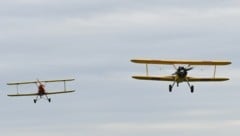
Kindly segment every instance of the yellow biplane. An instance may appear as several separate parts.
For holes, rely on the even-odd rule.
[[[8,96],[12,97],[29,96],[35,96],[37,97],[33,100],[35,104],[39,99],[40,99],[44,98],[50,102],[51,102],[51,98],[48,97],[48,95],[60,94],[71,93],[76,91],[74,90],[67,90],[66,83],[67,82],[76,80],[74,79],[64,79],[62,80],[49,80],[41,81],[39,80],[27,82],[23,82],[9,83],[6,85],[15,85],[17,88],[17,93],[15,94],[8,94]],[[56,92],[51,91],[47,91],[45,87],[46,82],[47,83],[53,83],[55,82],[61,82],[65,85],[64,86],[63,90],[59,91],[54,91]],[[37,87],[37,91],[33,93],[19,93],[19,85],[25,85],[27,84],[35,84]],[[45,84],[43,84],[44,82]],[[46,97],[43,97],[44,96]]]
[[[232,63],[228,61],[201,61],[181,60],[160,60],[142,59],[134,59],[130,61],[134,63],[145,64],[146,66],[146,75],[145,75],[132,76],[132,78],[142,80],[146,80],[165,81],[171,81],[174,83],[169,85],[169,92],[173,92],[171,91],[176,83],[178,87],[180,82],[186,82],[188,85],[192,94],[194,91],[194,86],[189,83],[192,82],[216,82],[229,80],[229,78],[221,77],[216,77],[216,70],[217,66],[219,66],[228,65]],[[149,70],[148,66],[149,64],[168,65],[172,65],[176,71],[171,75],[169,76],[153,76],[149,75]],[[212,66],[214,67],[213,76],[214,77],[192,77],[188,76],[188,71],[192,70],[194,68],[191,66],[197,66],[195,65]],[[180,66],[182,65],[188,65],[186,66]],[[176,65],[181,65],[177,67]]]

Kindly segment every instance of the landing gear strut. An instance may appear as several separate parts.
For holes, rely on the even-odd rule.
[[[172,85],[170,83],[169,88],[169,92],[172,92],[172,90],[176,82],[175,80]]]
[[[190,89],[191,93],[194,93],[194,86],[192,84],[191,86],[188,80],[186,81]]]
[[[45,94],[47,101],[48,99],[49,104],[51,102],[51,98],[48,98],[47,94],[46,96]]]
[[[36,99],[33,99],[34,103],[36,104],[37,101],[39,96],[37,96]]]

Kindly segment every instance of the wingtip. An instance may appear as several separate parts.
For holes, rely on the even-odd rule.
[[[130,62],[134,62],[134,59],[131,59]]]

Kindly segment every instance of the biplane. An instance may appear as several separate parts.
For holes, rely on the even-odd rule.
[[[216,77],[216,72],[217,66],[219,66],[228,65],[232,63],[228,61],[202,61],[182,60],[160,60],[142,59],[134,59],[130,62],[141,64],[145,64],[146,66],[146,75],[131,76],[133,77],[131,78],[142,80],[146,80],[165,81],[169,81],[173,82],[173,83],[169,85],[169,92],[172,92],[172,90],[175,85],[179,86],[179,83],[186,82],[190,89],[191,93],[195,92],[194,91],[194,86],[189,83],[192,82],[217,82],[229,80],[229,78],[221,77]],[[153,76],[149,74],[149,70],[148,65],[151,65],[149,64],[156,65],[172,65],[175,70],[176,71],[172,74],[167,76]],[[213,66],[214,67],[213,76],[211,77],[194,77],[188,76],[188,72],[194,68],[192,67],[197,65],[209,66]]]
[[[15,94],[8,94],[8,96],[12,97],[29,96],[36,96],[35,100],[34,98],[33,100],[35,104],[38,100],[45,98],[49,103],[51,102],[51,98],[48,97],[48,95],[60,94],[69,93],[75,92],[75,90],[67,90],[66,83],[67,82],[75,80],[73,79],[65,79],[63,80],[50,80],[42,81],[38,80],[30,82],[24,82],[10,83],[6,84],[9,85],[15,85],[17,88],[17,93]],[[52,92],[54,91],[49,92],[51,91],[46,91],[45,86],[48,83],[53,83],[55,82],[63,82],[64,86],[64,90],[62,91],[58,91]],[[19,85],[25,85],[27,84],[35,84],[37,86],[38,90],[36,93],[19,93]]]

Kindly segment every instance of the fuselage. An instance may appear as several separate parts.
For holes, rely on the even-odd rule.
[[[188,74],[187,70],[183,67],[179,67],[175,73],[175,80],[178,84],[179,83],[186,81],[187,74]]]
[[[187,76],[183,77],[177,75],[175,76],[175,80],[178,84],[179,83],[186,81],[186,77]]]
[[[45,90],[45,86],[42,84],[41,83],[38,87],[38,92],[40,96],[44,95],[46,91]]]

